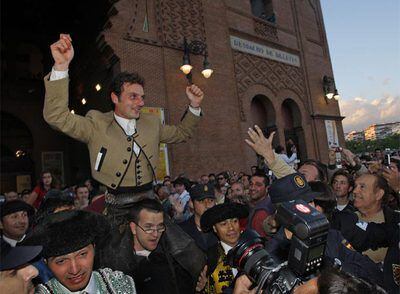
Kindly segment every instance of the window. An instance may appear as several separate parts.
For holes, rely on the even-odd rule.
[[[252,14],[257,17],[269,22],[275,23],[276,19],[275,14],[273,10],[272,0],[250,0],[251,2],[251,6]]]

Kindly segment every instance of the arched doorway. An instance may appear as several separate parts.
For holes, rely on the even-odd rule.
[[[11,114],[1,111],[1,148],[0,152],[1,180],[1,192],[6,192],[12,190],[17,190],[17,176],[29,176],[31,180],[34,173],[34,166],[32,158],[33,144],[33,137],[30,130],[22,120]],[[25,177],[25,186],[30,188],[30,183],[27,183]]]
[[[251,115],[252,126],[257,125],[262,129],[265,136],[267,137],[273,131],[277,131],[276,121],[276,113],[272,103],[269,98],[264,95],[259,94],[253,97],[250,107]],[[275,147],[279,140],[278,131],[274,137],[273,144]],[[257,160],[259,168],[262,165],[263,161],[260,157]]]
[[[289,157],[291,154],[290,147],[288,150],[288,146],[291,139],[296,146],[298,151],[298,159],[303,160],[307,159],[307,152],[305,139],[304,132],[302,125],[302,119],[300,110],[297,104],[293,99],[287,98],[282,104],[282,109],[281,107],[283,121],[284,125],[284,130],[286,149]]]

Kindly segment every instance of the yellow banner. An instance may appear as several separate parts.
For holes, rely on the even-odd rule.
[[[159,161],[157,165],[156,173],[156,177],[158,182],[162,182],[165,176],[170,174],[169,173],[169,165],[168,152],[167,145],[165,144],[160,144],[159,155]],[[153,107],[143,107],[140,112],[147,113],[148,113],[159,117],[163,125],[164,124],[165,124],[164,114],[164,110],[163,108]]]

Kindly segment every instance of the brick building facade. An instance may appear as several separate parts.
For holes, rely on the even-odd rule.
[[[183,171],[194,176],[204,173],[229,169],[248,171],[257,158],[244,142],[248,127],[258,124],[263,128],[278,127],[276,142],[284,146],[287,139],[292,138],[299,144],[301,158],[327,159],[327,144],[325,120],[336,121],[338,136],[342,145],[344,137],[339,109],[337,101],[327,101],[324,96],[322,82],[323,75],[332,76],[332,68],[319,0],[289,1],[213,1],[157,0],[137,1],[121,0],[114,4],[115,15],[109,18],[109,26],[103,31],[102,46],[112,49],[112,58],[118,57],[120,70],[136,70],[146,78],[147,105],[166,108],[167,122],[176,124],[187,104],[184,94],[186,80],[179,69],[182,62],[184,36],[190,41],[197,40],[205,42],[214,73],[210,79],[204,79],[201,74],[203,56],[191,56],[194,82],[204,89],[206,96],[203,107],[204,118],[196,135],[189,143],[170,147],[170,157],[173,176]],[[276,60],[255,54],[258,47],[283,54]],[[246,46],[253,44],[256,49],[242,50],[233,44],[233,40],[238,40]],[[260,8],[264,13],[273,12],[275,17],[272,22],[260,17]],[[299,62],[297,66],[285,61],[286,56],[297,58]]]
[[[332,68],[321,8],[319,0],[120,0],[113,3],[108,15],[108,20],[99,36],[97,44],[107,70],[91,74],[84,70],[71,80],[79,80],[72,93],[82,92],[82,87],[91,87],[99,77],[106,84],[110,76],[121,71],[137,71],[145,77],[146,106],[165,108],[166,123],[174,124],[178,122],[187,105],[184,88],[188,85],[185,76],[179,69],[182,63],[184,37],[190,42],[196,40],[204,42],[207,46],[208,58],[215,73],[207,80],[201,75],[203,56],[191,54],[193,81],[205,91],[205,99],[202,107],[204,116],[194,137],[188,143],[169,146],[170,173],[174,176],[183,172],[194,178],[204,173],[232,170],[250,172],[250,166],[256,163],[255,153],[246,145],[247,129],[255,124],[265,129],[278,129],[275,144],[285,145],[286,140],[290,138],[298,144],[301,159],[314,158],[326,161],[328,152],[328,139],[326,121],[334,122],[336,136],[341,146],[345,143],[339,107],[336,99],[327,100],[323,94],[323,76],[333,77]],[[73,183],[77,174],[89,172],[87,154],[84,146],[46,127],[42,119],[38,122],[34,120],[24,120],[28,128],[35,125],[41,128],[31,134],[39,144],[33,147],[36,177],[42,168],[40,153],[46,150],[61,151],[64,155],[65,182]],[[89,107],[106,110],[104,100],[94,100]],[[18,105],[10,98],[6,107],[18,116]],[[42,102],[31,107],[39,116]],[[46,135],[46,140],[39,139],[41,133]]]

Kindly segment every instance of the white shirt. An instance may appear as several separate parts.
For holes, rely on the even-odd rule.
[[[139,256],[148,257],[150,255],[151,251],[145,249],[143,250],[134,252],[137,253],[135,254]]]
[[[63,290],[63,292],[61,293],[70,294],[80,294],[84,293],[93,294],[101,294],[99,290],[96,285],[94,276],[92,271],[92,273],[89,282],[85,288],[83,290],[72,292],[65,287],[60,282],[60,285]]]
[[[178,200],[182,203],[183,207],[186,207],[186,205],[189,201],[190,199],[190,195],[188,191],[184,190],[178,197]]]
[[[337,207],[336,208],[340,211],[342,211],[347,205],[348,204],[342,205],[337,204]]]
[[[4,241],[5,241],[9,244],[10,244],[11,247],[16,247],[16,245],[17,243],[23,241],[26,236],[27,235],[23,235],[20,240],[16,240],[6,237],[3,233],[3,237],[2,235]]]
[[[123,129],[126,135],[130,136],[134,134],[136,131],[136,119],[128,119],[121,117],[114,113],[114,117],[117,122]]]
[[[292,153],[292,154],[290,158],[284,153],[280,153],[282,154],[278,154],[281,159],[285,161],[288,165],[293,165],[294,163],[297,158],[297,153]]]
[[[220,242],[220,243],[223,248],[226,255],[228,254],[229,250],[233,248],[233,247],[221,241]],[[234,278],[237,275],[238,271],[237,269],[232,267],[232,271]]]

